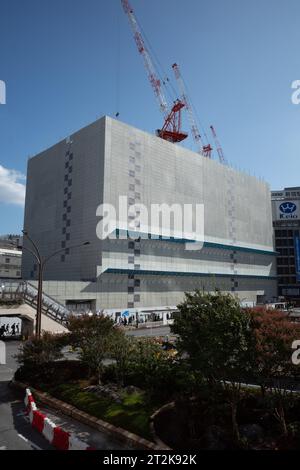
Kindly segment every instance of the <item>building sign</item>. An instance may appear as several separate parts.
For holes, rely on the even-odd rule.
[[[300,282],[300,237],[296,235],[295,240],[295,260],[296,274],[297,282]]]
[[[22,321],[22,319],[18,317],[6,317],[0,316],[0,338],[2,337],[6,338],[7,337],[17,337],[21,335]]]
[[[296,200],[298,201],[274,201],[275,205],[275,220],[283,220],[296,219],[300,219],[300,201]]]

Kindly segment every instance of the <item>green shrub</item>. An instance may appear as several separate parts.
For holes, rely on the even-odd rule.
[[[143,393],[137,392],[129,395],[125,393],[120,404],[114,402],[110,399],[106,397],[100,397],[88,391],[82,391],[78,385],[70,384],[63,384],[51,389],[50,393],[60,399],[69,403],[79,409],[110,423],[128,430],[148,439],[151,438],[149,427],[149,419],[154,409],[150,407],[144,397]]]
[[[22,344],[16,357],[18,363],[26,367],[38,367],[46,365],[59,359],[63,357],[62,351],[62,346],[58,339],[59,335],[52,334],[45,331],[40,338],[34,337]]]

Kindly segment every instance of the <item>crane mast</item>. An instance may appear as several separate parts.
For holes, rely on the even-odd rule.
[[[158,77],[152,60],[149,52],[147,48],[133,10],[128,0],[121,0],[124,11],[128,17],[133,33],[134,39],[140,54],[142,55],[149,80],[159,104],[160,111],[163,113],[165,121],[162,129],[157,129],[156,134],[163,139],[173,142],[179,142],[187,138],[188,134],[181,131],[181,110],[186,105],[179,100],[175,101],[171,109],[170,110],[161,86],[161,82]]]
[[[191,130],[193,137],[195,143],[197,148],[198,153],[206,157],[211,158],[212,147],[208,144],[209,145],[204,145],[202,139],[194,114],[186,89],[178,64],[174,63],[172,67],[178,84],[181,96],[181,99],[184,104],[187,111]]]
[[[218,155],[219,157],[219,161],[224,164],[227,165],[227,161],[224,155],[223,150],[216,133],[215,128],[211,125],[210,127],[213,137],[215,141],[216,146]]]

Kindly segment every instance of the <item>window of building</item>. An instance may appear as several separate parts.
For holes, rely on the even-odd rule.
[[[5,258],[5,263],[10,263],[10,258]]]

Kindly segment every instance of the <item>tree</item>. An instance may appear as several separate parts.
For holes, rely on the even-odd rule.
[[[18,363],[26,367],[30,367],[43,366],[62,358],[63,356],[61,351],[62,347],[59,340],[59,335],[55,335],[48,332],[44,332],[40,338],[34,337],[31,339],[26,341],[21,347],[18,354],[15,356]]]
[[[228,395],[231,409],[233,432],[235,438],[239,440],[239,431],[237,421],[237,407],[241,397],[241,382],[245,380],[252,370],[253,342],[251,331],[250,315],[242,310],[237,300],[231,295],[218,292],[212,294],[198,291],[194,293],[187,293],[184,300],[178,307],[179,313],[175,318],[171,331],[178,336],[178,346],[181,351],[187,353],[192,368],[201,372],[214,391],[222,384]]]
[[[273,397],[274,407],[274,414],[281,426],[283,434],[286,436],[288,432],[285,416],[285,408],[289,401],[291,394],[287,380],[293,377],[293,373],[295,368],[292,363],[292,345],[294,341],[300,338],[300,325],[295,324],[290,321],[283,312],[276,311],[263,308],[256,308],[249,311],[252,316],[253,330],[256,344],[255,365],[255,377],[260,386],[264,396],[267,389]]]
[[[115,329],[113,321],[109,318],[101,314],[102,315],[85,315],[81,317],[70,317],[68,324],[68,326],[70,333],[70,343],[79,349],[80,358],[83,363],[87,364],[91,372],[96,373],[98,378],[98,382],[101,383],[101,378],[103,370],[103,361],[109,354],[112,338],[115,333]]]
[[[111,358],[115,360],[116,364],[116,369],[117,379],[121,385],[124,385],[124,380],[130,364],[133,358],[135,349],[134,338],[126,336],[122,330],[115,330],[113,335],[111,335],[109,347],[109,353]]]

